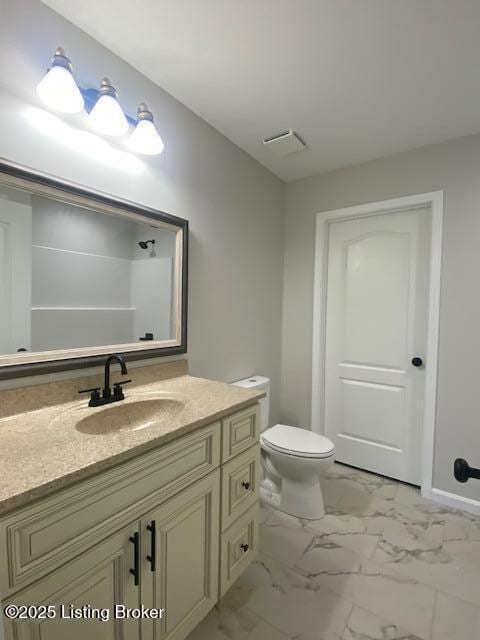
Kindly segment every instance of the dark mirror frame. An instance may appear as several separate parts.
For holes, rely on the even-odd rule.
[[[49,351],[41,352],[37,361],[11,364],[0,364],[0,380],[52,373],[97,366],[105,362],[105,347],[109,348],[108,353],[120,353],[128,361],[138,360],[186,353],[187,349],[188,274],[188,242],[189,224],[187,220],[91,189],[78,184],[55,177],[0,158],[0,186],[25,191],[103,213],[126,214],[133,218],[156,221],[175,228],[182,234],[179,241],[181,249],[181,275],[177,284],[181,289],[178,302],[180,306],[179,318],[181,325],[179,332],[180,338],[174,346],[142,348],[135,346],[135,350],[116,351],[115,345],[110,345],[91,347],[91,351],[102,350],[102,354],[48,359]],[[45,360],[41,359],[41,353],[45,353]]]

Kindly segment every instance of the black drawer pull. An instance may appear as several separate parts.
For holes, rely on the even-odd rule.
[[[244,543],[243,542],[240,546],[241,549],[246,553],[248,551],[249,547],[249,545]]]
[[[150,530],[151,536],[151,549],[150,554],[146,556],[147,560],[150,562],[152,572],[156,572],[156,521],[152,520],[150,524],[146,527],[149,532]]]
[[[250,486],[250,482],[247,481],[243,481],[242,484],[242,488],[243,486],[245,490],[249,490]]]
[[[134,577],[134,585],[138,587],[139,581],[139,532],[135,532],[133,535],[129,537],[129,541],[133,543],[134,547],[134,568],[129,569],[129,573],[131,573]]]

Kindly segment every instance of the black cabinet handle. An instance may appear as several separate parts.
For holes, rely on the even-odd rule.
[[[156,571],[156,521],[152,520],[150,524],[146,527],[149,532],[150,530],[151,536],[151,548],[150,555],[146,556],[147,560],[151,563],[151,571],[154,572]]]
[[[129,573],[134,576],[134,585],[138,587],[139,581],[139,552],[140,554],[139,545],[139,532],[135,532],[133,535],[129,537],[129,541],[133,543],[134,547],[134,565],[133,569],[129,569]]]
[[[422,366],[423,362],[422,358],[418,357],[414,357],[413,359],[412,357],[411,363],[413,366],[418,367]]]
[[[245,490],[249,490],[250,486],[250,482],[246,481],[244,481],[242,482],[242,486]]]
[[[470,478],[480,479],[480,469],[476,468],[470,467],[466,460],[460,458],[455,460],[454,465],[454,475],[457,481],[464,483]]]
[[[247,552],[249,548],[249,545],[244,543],[240,545],[240,548],[245,552]]]

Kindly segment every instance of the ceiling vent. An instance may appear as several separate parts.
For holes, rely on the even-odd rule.
[[[284,157],[303,150],[306,148],[306,144],[300,136],[294,130],[288,130],[263,140],[263,144],[267,147],[278,157]]]

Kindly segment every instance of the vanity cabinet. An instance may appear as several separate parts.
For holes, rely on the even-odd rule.
[[[258,439],[260,414],[258,405],[253,405],[209,426],[201,428],[116,467],[0,518],[0,584],[2,605],[54,605],[55,618],[4,621],[5,640],[84,640],[183,640],[203,618],[252,560],[257,548],[260,449]],[[115,603],[130,608],[165,609],[160,619],[121,619],[113,616]],[[101,621],[98,614],[92,614],[93,619],[71,619],[70,608],[84,607],[108,611],[110,620]]]

